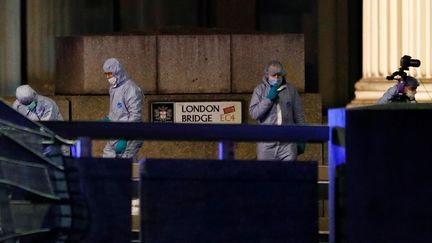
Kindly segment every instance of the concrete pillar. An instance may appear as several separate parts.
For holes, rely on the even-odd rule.
[[[400,58],[404,55],[408,55],[415,59],[419,59],[423,62],[419,68],[412,68],[406,73],[419,79],[423,84],[418,88],[416,98],[419,102],[432,102],[431,94],[427,93],[432,91],[432,41],[431,17],[432,5],[431,0],[363,0],[363,77],[356,85],[356,99],[352,102],[355,104],[364,104],[373,103],[382,96],[386,89],[395,84],[397,81],[389,81],[385,78],[398,69],[400,65]]]
[[[20,30],[21,20],[20,15],[21,1],[13,0],[2,0],[0,3],[0,95],[4,96],[7,95],[15,95],[15,89],[21,82],[21,34]]]
[[[319,90],[322,96],[324,107],[332,107],[342,105],[349,101],[348,94],[348,68],[349,70],[348,40],[349,30],[347,24],[347,18],[348,0],[322,0],[317,1],[318,7],[318,45],[319,53],[318,58],[319,68],[318,72],[319,82]]]
[[[28,65],[27,70],[28,81],[31,86],[40,93],[54,95],[54,83],[53,76],[55,69],[54,36],[62,33],[61,29],[66,30],[63,32],[68,32],[64,21],[69,18],[67,17],[69,11],[64,11],[65,16],[60,14],[64,8],[68,8],[67,1],[45,0],[26,1],[27,17],[27,61]],[[55,9],[56,5],[61,9]]]
[[[58,36],[83,34],[87,33],[110,32],[113,28],[113,6],[112,1],[96,1],[74,0],[33,0],[31,1],[26,1],[27,17],[27,70],[28,82],[38,91],[43,94],[54,94],[55,86],[54,74],[55,72],[55,37]]]

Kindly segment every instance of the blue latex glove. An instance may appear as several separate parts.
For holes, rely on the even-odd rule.
[[[35,109],[37,105],[38,104],[34,101],[32,101],[27,107],[29,111],[31,111]]]
[[[278,90],[277,92],[278,87],[279,86],[276,85],[272,86],[269,92],[266,97],[271,100],[273,101],[277,99],[278,95]]]
[[[299,142],[301,143],[297,143],[297,154],[300,155],[304,153],[305,152],[306,144],[304,143]]]
[[[118,140],[118,141],[115,146],[115,150],[116,154],[120,154],[124,153],[126,149],[127,141],[122,139]]]
[[[100,120],[103,122],[109,122],[110,121],[108,116],[106,116]]]

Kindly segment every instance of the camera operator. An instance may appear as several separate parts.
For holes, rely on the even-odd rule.
[[[378,104],[382,104],[398,102],[405,103],[418,103],[415,99],[416,90],[419,85],[419,84],[418,80],[413,77],[409,76],[406,76],[403,81],[400,82],[388,89],[384,94],[378,101]]]
[[[405,55],[400,59],[400,66],[398,70],[389,76],[386,77],[387,80],[398,80],[397,84],[387,90],[382,97],[378,100],[378,104],[395,103],[417,103],[415,98],[416,90],[419,85],[418,80],[413,77],[407,75],[406,70],[409,70],[409,67],[419,67],[421,64],[420,60],[416,59],[412,59],[411,56]]]

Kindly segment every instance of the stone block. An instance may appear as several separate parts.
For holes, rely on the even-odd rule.
[[[132,215],[132,230],[137,231],[139,231],[140,220],[140,216],[138,215]]]
[[[92,143],[92,156],[95,157],[102,157],[103,153],[103,150],[108,140],[93,140]],[[139,158],[141,158],[140,156]]]
[[[328,232],[329,230],[330,221],[329,223],[329,217],[320,217],[319,220],[319,231],[320,231]]]
[[[126,36],[91,36],[69,37],[57,37],[57,44],[56,73],[56,94],[108,94],[109,85],[103,74],[102,66],[106,58],[115,57],[120,59],[126,71],[133,80],[147,93],[154,93],[156,89],[156,37],[149,35],[128,35]]]
[[[58,106],[61,114],[66,122],[67,121],[70,119],[70,111],[69,106],[70,102],[69,101],[66,97],[62,96],[46,96],[54,100]],[[4,96],[6,97],[1,97],[1,98],[4,102],[10,106],[12,106],[12,105],[16,98],[11,96]]]
[[[74,121],[93,121],[100,120],[104,117],[108,115],[109,111],[109,96],[105,95],[100,96],[66,96],[71,103],[71,107],[72,119]]]
[[[329,170],[328,166],[319,166],[318,171],[318,180],[323,181],[328,181],[329,179]]]
[[[231,91],[231,85],[230,81],[231,77],[230,62],[230,35],[162,35],[158,37],[158,73],[159,77],[158,90],[159,93],[227,93]]]
[[[50,96],[50,98],[51,98],[55,101],[59,108],[60,112],[63,117],[63,118],[65,121],[69,121],[70,119],[70,101],[65,98],[66,97],[58,96]]]
[[[109,111],[109,96],[105,95],[106,96],[66,96],[71,103],[71,116],[73,121],[95,121],[100,120],[104,117],[108,115]],[[106,142],[105,140],[93,140],[92,147],[92,155],[95,157],[102,157],[102,152]]]
[[[12,106],[14,101],[15,101],[16,98],[11,96],[3,96],[1,97],[0,97],[3,102],[10,106]]]
[[[287,78],[300,92],[304,92],[305,88],[305,77],[304,44],[304,39],[302,34],[260,34],[256,35],[232,35],[232,93],[251,92],[261,80],[265,66],[270,60],[279,60],[287,71]]]
[[[215,142],[205,142],[199,141],[195,142],[183,141],[145,141],[144,144],[139,153],[139,158],[147,157],[148,158],[163,158],[170,159],[168,158],[183,159],[218,159],[218,144]]]
[[[321,97],[319,94],[305,93],[300,94],[303,103],[305,114],[306,124],[313,124],[317,125],[322,124],[322,106]],[[325,143],[307,143],[305,153],[299,156],[299,160],[316,160],[320,164],[326,163],[323,160],[323,147]]]

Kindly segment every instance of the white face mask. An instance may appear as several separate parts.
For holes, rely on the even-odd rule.
[[[268,76],[268,81],[271,86],[273,86],[277,84],[280,84],[282,82],[282,78],[274,78],[270,76],[269,78]]]
[[[410,99],[415,99],[415,96],[416,92],[414,91],[409,90],[406,92],[406,96]]]
[[[110,84],[111,85],[115,85],[117,81],[117,78],[113,76],[114,77],[109,78],[108,81]]]

